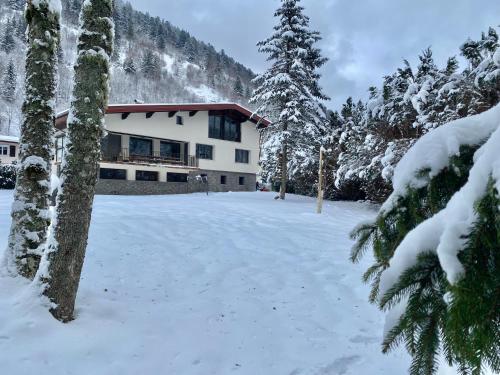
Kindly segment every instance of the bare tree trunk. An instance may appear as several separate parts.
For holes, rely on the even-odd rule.
[[[52,224],[51,237],[48,241],[48,248],[43,260],[44,266],[39,275],[45,286],[44,293],[54,304],[50,311],[56,319],[67,322],[73,319],[74,307],[86,250],[93,203],[100,159],[100,145],[104,130],[104,117],[108,101],[109,89],[110,57],[112,53],[113,41],[112,0],[87,0],[83,5],[81,17],[81,31],[78,43],[78,57],[75,67],[75,83],[68,121],[68,140],[61,175],[61,185],[57,198],[56,217]]]
[[[281,182],[279,196],[280,199],[284,200],[286,196],[286,191],[288,179],[288,173],[287,169],[288,163],[288,148],[287,143],[285,140],[282,146],[281,171]]]
[[[38,269],[47,230],[50,223],[48,211],[50,195],[50,182],[53,134],[55,111],[54,106],[56,93],[57,51],[60,35],[59,13],[45,0],[34,3],[28,1],[25,15],[28,26],[28,47],[26,59],[26,96],[22,109],[24,119],[21,128],[21,141],[16,184],[12,209],[12,222],[5,259],[9,272],[33,279]],[[9,113],[9,130],[10,132],[11,115]]]

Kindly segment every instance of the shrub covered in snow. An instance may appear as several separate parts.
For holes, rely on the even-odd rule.
[[[388,313],[383,348],[387,352],[403,341],[413,358],[411,374],[434,374],[437,368],[438,354],[442,353],[449,363],[457,366],[463,374],[479,374],[484,367],[500,371],[500,198],[498,193],[500,189],[500,104],[479,115],[454,121],[422,137],[401,160],[394,172],[393,193],[382,207],[376,220],[359,226],[352,234],[357,241],[352,253],[352,261],[358,261],[368,246],[373,248],[375,262],[364,275],[364,281],[372,284],[371,300]]]
[[[11,165],[1,165],[0,163],[0,189],[14,189],[16,180],[16,171],[15,166]]]

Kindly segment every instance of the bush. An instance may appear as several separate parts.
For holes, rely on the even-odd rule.
[[[16,180],[16,169],[14,165],[0,165],[0,189],[14,189]]]

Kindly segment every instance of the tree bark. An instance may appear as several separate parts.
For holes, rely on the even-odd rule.
[[[61,174],[61,185],[57,198],[56,217],[53,222],[47,250],[43,260],[44,269],[40,273],[41,282],[45,284],[44,294],[55,304],[50,311],[57,320],[67,322],[73,319],[75,302],[85,256],[100,158],[100,146],[104,131],[104,117],[108,101],[110,68],[109,64],[113,43],[112,0],[91,0],[84,3],[81,16],[81,31],[78,43],[78,57],[75,67],[75,84],[68,122],[68,139]]]
[[[286,196],[287,185],[288,179],[288,173],[287,169],[288,163],[288,146],[286,141],[284,141],[282,147],[281,169],[281,182],[280,186],[279,199],[284,200]]]
[[[28,1],[25,14],[28,27],[28,48],[26,58],[26,97],[22,107],[23,121],[21,128],[20,153],[17,168],[17,178],[12,209],[12,222],[5,259],[9,272],[33,279],[38,269],[50,220],[48,211],[50,196],[50,181],[52,154],[52,146],[55,112],[54,104],[56,92],[57,56],[60,34],[59,14],[52,9],[47,2],[42,0],[35,5]]]

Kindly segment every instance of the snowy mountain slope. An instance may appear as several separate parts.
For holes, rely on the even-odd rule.
[[[400,351],[384,357],[379,351],[383,325],[382,314],[366,302],[367,288],[358,280],[365,264],[353,265],[347,260],[351,243],[346,234],[356,222],[373,217],[374,213],[368,206],[354,203],[327,203],[324,216],[314,214],[314,200],[295,196],[284,202],[276,202],[267,193],[230,193],[224,194],[151,197],[119,197],[97,196],[88,251],[79,293],[77,319],[68,325],[58,324],[36,300],[29,303],[21,295],[22,281],[0,278],[0,359],[2,370],[11,375],[43,373],[60,374],[131,374],[223,375],[235,372],[242,375],[269,374],[277,375],[360,374],[404,374],[409,359]],[[11,192],[0,191],[0,244],[6,243]]]
[[[217,51],[209,44],[199,41],[166,21],[135,10],[127,3],[117,0],[115,13],[116,35],[115,52],[112,59],[111,103],[140,101],[149,102],[199,102],[234,101],[247,105],[247,99],[253,87],[250,81],[254,76],[253,72],[221,51]],[[17,134],[21,118],[20,113],[23,97],[24,57],[25,52],[24,37],[24,22],[21,0],[0,0],[0,83],[4,76],[8,65],[12,61],[16,69],[17,81],[15,100],[7,101],[0,98],[0,134],[5,133]],[[63,9],[61,50],[59,57],[59,74],[60,80],[57,101],[57,110],[67,109],[72,89],[73,63],[76,55],[77,21],[81,0],[62,0]]]

